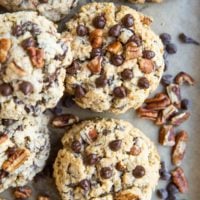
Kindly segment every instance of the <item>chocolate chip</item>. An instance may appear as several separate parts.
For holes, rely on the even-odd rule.
[[[77,30],[76,28],[77,35],[82,37],[88,35],[89,31],[87,27],[83,25],[78,25]]]
[[[166,45],[166,49],[167,53],[171,54],[175,54],[177,51],[177,47],[174,43],[170,43]]]
[[[12,94],[13,90],[10,84],[4,83],[0,85],[0,94],[3,96],[8,96]]]
[[[118,66],[122,65],[124,61],[124,57],[122,55],[118,55],[114,54],[111,56],[111,63],[116,66]]]
[[[78,98],[83,98],[81,97],[85,96],[86,92],[84,88],[82,86],[78,85],[77,87],[76,85],[75,92],[75,97]]]
[[[71,145],[71,149],[76,153],[80,153],[81,151],[81,147],[82,145],[80,144],[82,143],[77,140],[76,140],[74,141],[73,141]]]
[[[79,69],[80,71],[80,65],[78,61],[74,60],[71,65],[67,68],[66,69],[66,73],[70,75],[75,75],[76,74]]]
[[[87,165],[95,165],[99,160],[99,158],[97,154],[90,154],[86,156],[85,161]]]
[[[166,199],[168,197],[168,193],[166,189],[158,189],[157,192],[156,192],[158,197],[162,199]]]
[[[132,27],[134,23],[134,19],[132,15],[130,14],[128,14],[124,16],[122,20],[123,25],[127,28]]]
[[[33,86],[30,82],[26,81],[23,81],[19,86],[19,88],[23,93],[25,95],[31,94],[33,91]]]
[[[166,45],[170,43],[171,39],[171,35],[167,33],[162,33],[160,36],[160,38],[162,41],[164,45]]]
[[[142,178],[145,174],[145,168],[143,166],[137,165],[139,166],[136,166],[134,170],[133,169],[132,173],[135,178]]]
[[[109,148],[113,151],[117,151],[121,148],[122,140],[114,140],[109,143]]]
[[[134,42],[138,47],[142,45],[142,41],[141,37],[140,37],[136,35],[132,35],[129,39],[128,42]]]
[[[106,167],[102,168],[100,172],[100,175],[103,179],[107,179],[111,178],[113,173],[111,168],[109,167]]]
[[[189,99],[185,99],[181,100],[181,109],[186,110],[189,108],[190,104],[190,103]]]
[[[10,157],[16,152],[16,147],[8,147],[8,149],[6,151],[7,156]]]
[[[89,180],[85,179],[79,182],[79,185],[83,190],[88,191],[89,191],[91,187],[91,184]]]
[[[106,86],[108,81],[107,82],[107,77],[104,75],[102,75],[96,79],[95,82],[97,88],[105,87]]]
[[[98,56],[102,56],[103,54],[103,50],[100,48],[94,48],[93,50],[92,48],[91,54],[91,58],[97,57]]]
[[[174,195],[180,192],[179,191],[179,190],[175,184],[170,182],[167,186],[167,190],[170,195]]]
[[[179,38],[183,43],[190,44],[200,45],[200,42],[197,41],[183,33],[180,33],[179,36]]]
[[[171,84],[172,80],[172,78],[173,76],[169,74],[165,74],[167,75],[163,75],[161,81],[161,82],[163,86],[167,86]]]
[[[12,34],[15,36],[19,37],[20,35],[24,34],[24,30],[23,32],[22,27],[21,25],[15,25],[17,26],[13,26],[12,30]]]
[[[62,101],[62,105],[67,108],[73,107],[72,106],[76,103],[73,101],[73,97],[71,96],[70,96],[67,95],[63,97]]]
[[[145,77],[141,77],[138,81],[138,87],[142,89],[148,89],[150,85],[148,79]]]
[[[127,91],[125,87],[121,86],[114,88],[113,93],[116,98],[125,98],[127,95]]]
[[[100,16],[96,16],[93,20],[93,26],[96,28],[103,29],[105,27],[106,23],[106,17],[105,19],[104,15],[98,15]]]
[[[112,26],[109,31],[109,36],[116,37],[118,37],[120,35],[121,29],[122,28],[121,25],[117,24],[113,26]]]
[[[17,120],[9,119],[2,119],[2,125],[7,126],[13,125],[16,121]]]
[[[2,169],[0,171],[0,182],[1,184],[1,180],[9,175],[10,174]]]
[[[25,50],[26,49],[30,47],[35,47],[36,46],[36,42],[33,37],[30,37],[22,41],[22,46]]]
[[[130,69],[124,69],[121,74],[122,79],[125,80],[131,80],[133,77],[133,71]]]
[[[154,58],[155,56],[155,52],[154,52],[150,50],[144,50],[143,53],[143,58],[150,59]]]

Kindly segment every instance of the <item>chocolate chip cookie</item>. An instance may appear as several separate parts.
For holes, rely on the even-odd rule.
[[[27,10],[32,10],[37,11],[42,15],[46,16],[49,19],[53,21],[58,21],[62,18],[67,14],[68,14],[71,9],[77,5],[78,0],[64,0],[60,1],[56,0],[14,0],[0,0],[0,5],[12,11]]]
[[[38,172],[42,170],[48,157],[50,148],[48,132],[47,127],[47,120],[45,116],[39,116],[41,117],[33,118],[35,117],[24,118],[18,121],[9,119],[4,119],[0,120],[0,182],[0,193],[9,187],[22,186],[32,179]]]
[[[160,159],[156,149],[152,142],[140,131],[132,126],[131,124],[125,121],[112,119],[95,119],[97,120],[84,121],[81,123],[73,126],[62,139],[63,149],[59,151],[58,155],[54,164],[54,175],[57,187],[63,200],[67,200],[71,199],[76,200],[101,200],[150,200],[151,198],[152,192],[157,184],[159,176]]]
[[[135,3],[141,3],[152,2],[159,3],[163,1],[161,0],[129,0],[130,2]]]
[[[0,15],[0,118],[13,119],[18,119],[28,114],[32,115],[36,115],[44,111],[44,110],[55,106],[60,98],[63,94],[64,89],[65,67],[70,64],[72,60],[72,56],[69,43],[69,38],[62,39],[60,34],[58,33],[55,25],[44,17],[34,12],[16,12],[18,13],[9,14],[9,13]]]
[[[126,6],[116,6],[112,3],[91,3],[82,7],[80,11],[75,17],[67,23],[67,32],[63,33],[65,38],[72,34],[73,39],[72,44],[72,50],[74,53],[74,62],[67,68],[66,79],[66,92],[73,95],[76,103],[83,108],[89,108],[97,112],[108,111],[115,113],[123,113],[131,108],[138,108],[148,96],[150,92],[154,91],[158,85],[163,72],[164,65],[163,54],[163,46],[158,36],[151,30],[150,26],[152,19]]]

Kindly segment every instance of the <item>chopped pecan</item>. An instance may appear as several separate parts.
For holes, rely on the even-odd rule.
[[[153,110],[149,110],[145,108],[139,107],[141,108],[137,109],[137,112],[141,118],[147,119],[155,121],[156,120],[158,116],[158,112]]]
[[[4,63],[7,59],[8,52],[11,47],[11,40],[6,38],[2,38],[1,40],[0,38],[0,63]]]
[[[141,148],[139,146],[135,145],[133,145],[130,150],[130,155],[137,156],[141,153]]]
[[[161,126],[159,125],[164,125],[166,123],[166,119],[163,117],[163,115],[162,111],[159,111],[158,116],[155,122],[155,124]]]
[[[183,85],[184,83],[190,85],[194,85],[195,81],[194,80],[188,73],[184,72],[181,72],[177,74],[174,80],[175,83],[179,85]]]
[[[73,124],[78,122],[79,120],[80,119],[76,116],[71,114],[63,114],[61,115],[55,116],[52,121],[51,123],[54,127],[58,128],[62,128]]]
[[[93,30],[90,34],[89,39],[92,47],[95,48],[100,48],[102,46],[103,42],[103,30],[99,29],[97,29]]]
[[[176,137],[176,144],[173,149],[172,156],[172,162],[173,164],[178,166],[182,164],[181,163],[183,159],[185,154],[186,146],[188,139],[188,134],[184,131],[182,131],[178,133]]]
[[[146,105],[147,104],[145,108],[148,109],[157,110],[161,110],[165,109],[169,104],[170,106],[170,100],[166,94],[162,93],[158,93],[154,98],[150,98],[145,101]]]
[[[14,154],[9,157],[8,158],[6,161],[5,160],[2,166],[2,169],[8,172],[12,172],[21,166],[28,158],[30,154],[29,150],[27,149],[17,149],[14,153]]]
[[[177,126],[178,126],[184,122],[189,119],[190,115],[190,113],[188,112],[182,112],[184,113],[180,113],[174,116],[170,119],[171,124]]]
[[[117,41],[114,42],[109,45],[108,45],[106,49],[107,49],[107,51],[111,52],[109,53],[117,54],[121,53],[123,50],[123,48],[121,42]]]
[[[95,141],[97,139],[98,135],[97,131],[94,129],[92,130],[90,130],[88,134],[89,138],[93,141]]]
[[[100,72],[102,67],[101,64],[102,66],[102,62],[103,58],[101,56],[97,56],[95,57],[89,62],[87,66],[92,73],[95,74]]]
[[[174,114],[178,112],[178,110],[175,106],[171,104],[172,105],[167,106],[162,112],[162,115],[165,120],[167,120]]]
[[[9,175],[9,173],[4,170],[1,169],[0,172],[0,182],[1,184],[1,180]]]
[[[140,198],[134,194],[130,193],[126,192],[128,193],[123,192],[125,193],[122,192],[120,194],[119,192],[116,196],[115,198],[114,196],[114,200],[140,200]]]
[[[126,171],[126,166],[120,161],[118,162],[117,162],[115,167],[117,170],[122,172]]]
[[[174,146],[175,144],[175,139],[174,130],[173,126],[169,125],[165,125],[161,127],[159,134],[159,143],[165,146]]]
[[[178,188],[181,193],[186,193],[188,190],[188,182],[185,176],[183,169],[179,167],[178,167],[173,171],[172,172],[172,180],[173,182]]]
[[[19,76],[21,76],[21,77],[26,75],[25,69],[24,71],[21,67],[17,66],[14,62],[12,62],[8,64],[8,68],[12,70],[10,71],[12,71]]]
[[[139,67],[142,72],[146,74],[149,74],[154,71],[155,65],[154,67],[154,62],[152,60],[148,59],[141,59],[139,63]]]
[[[31,61],[34,67],[39,68],[43,68],[45,63],[44,60],[44,53],[43,49],[38,48],[34,47],[29,47],[27,50]]]
[[[180,107],[181,97],[181,93],[179,85],[175,84],[170,84],[170,85],[166,87],[168,95],[171,101],[171,103],[178,107]]]
[[[141,56],[142,56],[142,49],[140,47],[139,48],[135,42],[129,42],[126,44],[125,55],[125,59],[128,60],[137,58]]]
[[[26,199],[30,197],[31,197],[32,193],[32,192],[31,188],[30,188],[26,186],[22,187],[19,187],[15,188],[14,195],[16,199]]]
[[[8,135],[4,134],[0,135],[0,145],[3,144],[7,139],[8,141]]]
[[[142,16],[141,21],[144,25],[150,26],[151,25],[153,21],[152,18],[146,16]]]

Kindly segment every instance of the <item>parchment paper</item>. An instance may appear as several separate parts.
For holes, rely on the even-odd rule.
[[[179,130],[183,129],[188,131],[190,139],[187,149],[185,158],[182,166],[184,169],[189,182],[189,193],[185,195],[180,196],[179,200],[200,200],[200,85],[199,81],[200,77],[200,46],[184,44],[178,41],[178,34],[183,32],[199,40],[200,40],[200,0],[164,0],[163,4],[155,4],[135,5],[127,3],[127,1],[122,3],[133,7],[154,18],[153,28],[155,32],[159,34],[165,32],[172,34],[172,39],[178,46],[178,53],[168,57],[169,63],[169,70],[165,73],[174,74],[174,75],[180,71],[185,71],[191,74],[195,78],[196,82],[195,87],[184,87],[182,91],[184,97],[191,99],[193,103],[191,110],[192,115],[189,121],[186,122],[177,129]],[[134,124],[138,128],[140,129],[155,142],[159,150],[162,160],[166,161],[169,169],[174,169],[171,165],[170,156],[171,149],[167,147],[162,147],[157,143],[158,137],[158,127],[149,121],[140,119],[136,116],[135,111],[131,110],[125,114],[116,116],[108,113],[99,114],[88,110],[83,110],[77,106],[73,106],[64,110],[63,113],[72,113],[78,115],[81,119],[85,119],[95,117],[108,117],[119,118],[127,120]],[[37,194],[48,194],[51,200],[58,200],[60,199],[56,189],[52,178],[48,176],[39,176],[37,180],[29,184],[33,190],[33,195],[31,200],[37,199]],[[64,130],[59,130],[53,129],[51,131],[52,153],[49,161],[50,165],[53,161],[58,149],[60,148],[60,138],[64,135]],[[0,198],[4,198],[8,200],[14,199],[12,192],[12,188],[4,193],[0,194]],[[160,181],[158,188],[165,186],[166,182]],[[87,2],[84,0],[80,0],[80,5]],[[74,14],[79,8],[79,7],[73,10]],[[60,30],[63,26],[63,22],[59,26]],[[155,200],[158,198],[154,195],[152,199]],[[72,15],[70,14],[65,20],[66,20]]]

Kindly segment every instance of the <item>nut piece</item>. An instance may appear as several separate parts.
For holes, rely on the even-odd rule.
[[[152,24],[153,20],[152,18],[146,16],[142,16],[141,20],[140,21],[145,25],[150,26]]]
[[[170,100],[166,94],[162,93],[158,93],[154,98],[150,98],[145,101],[146,105],[147,104],[145,108],[147,109],[154,110],[161,110],[165,109],[169,104],[170,106]]]
[[[107,52],[108,51],[111,53],[116,54],[120,54],[121,53],[123,49],[122,44],[118,41],[116,41],[107,46],[106,50],[107,48]]]
[[[16,151],[5,161],[4,162],[2,166],[2,169],[8,172],[12,172],[21,166],[28,158],[30,154],[30,151],[27,149],[16,149]]]
[[[175,139],[174,130],[173,126],[169,125],[165,125],[161,127],[159,134],[159,143],[165,146],[174,146],[175,144]]]
[[[102,63],[103,58],[101,56],[97,56],[91,60],[88,64],[87,66],[92,73],[95,74],[100,72],[102,67],[101,65]]]
[[[140,47],[139,48],[135,42],[130,42],[126,44],[125,54],[125,58],[126,60],[135,59],[141,56],[142,56],[142,49]]]
[[[142,72],[146,74],[149,74],[154,71],[155,65],[154,67],[154,62],[152,60],[146,59],[141,59],[139,63],[139,67]]]
[[[174,80],[175,83],[179,85],[183,85],[184,83],[190,85],[194,85],[195,81],[190,75],[185,72],[181,72],[177,74]]]
[[[181,93],[179,85],[175,84],[170,84],[170,85],[166,87],[168,95],[171,101],[171,103],[178,107],[180,107],[181,97]]]
[[[159,111],[158,116],[155,122],[156,125],[164,125],[166,122],[166,120],[163,116],[163,115],[162,111]]]
[[[26,186],[22,187],[19,187],[15,188],[14,195],[16,199],[26,199],[30,197],[31,197],[32,192],[31,188],[30,188]]]
[[[18,66],[13,62],[12,62],[8,64],[8,68],[12,70],[10,71],[12,71],[16,74],[21,77],[26,75],[26,73],[23,69]]]
[[[39,68],[43,68],[45,63],[44,60],[44,53],[43,49],[41,49],[34,47],[30,47],[26,50],[28,50],[28,53],[31,61],[34,67]]]
[[[178,109],[173,105],[169,105],[169,106],[165,108],[162,112],[162,115],[165,120],[169,119],[172,115],[178,112]]]
[[[115,168],[119,171],[123,172],[126,171],[126,166],[120,161],[117,163],[116,164]]]
[[[178,133],[176,137],[176,144],[173,149],[172,156],[172,163],[177,166],[181,165],[181,163],[183,159],[185,154],[186,146],[188,140],[188,136],[187,132],[183,131],[182,131]]]
[[[141,108],[137,109],[137,111],[138,115],[142,118],[151,120],[155,121],[156,120],[158,116],[158,112],[153,110],[149,110],[145,108],[139,107]]]
[[[99,29],[97,29],[93,30],[90,34],[89,39],[92,47],[95,48],[100,48],[102,46],[103,42],[103,30]]]
[[[170,121],[172,125],[178,126],[184,122],[189,119],[190,115],[190,113],[188,112],[185,112],[178,114],[173,117],[172,117]]]
[[[63,128],[67,126],[71,125],[78,122],[79,120],[80,119],[76,116],[71,114],[65,114],[61,115],[54,117],[51,123],[54,127],[59,128]]]
[[[88,134],[89,137],[92,142],[93,142],[97,139],[98,135],[97,131],[94,129],[92,130],[90,130]]]
[[[115,200],[139,200],[141,199],[137,196],[131,193],[124,193],[120,192],[122,193],[118,193],[114,199]]]
[[[0,63],[4,63],[7,59],[8,52],[11,47],[11,40],[6,38],[2,38],[1,40],[0,38]]]
[[[7,139],[8,141],[8,135],[4,134],[0,135],[0,145],[3,144]]]
[[[50,198],[49,197],[45,195],[46,196],[40,195],[38,198],[38,200],[50,200]]]
[[[173,171],[172,172],[172,180],[173,182],[178,188],[181,193],[186,193],[188,190],[188,183],[184,173],[183,169],[179,167],[178,167]]]
[[[138,146],[137,145],[133,145],[131,149],[130,150],[130,155],[137,156],[141,153],[141,148]]]

